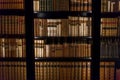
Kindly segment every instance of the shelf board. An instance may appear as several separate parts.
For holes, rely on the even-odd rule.
[[[34,18],[39,18],[48,19],[52,19],[50,18],[55,19],[61,18],[60,19],[62,18],[65,19],[69,18],[68,17],[68,11],[60,11],[56,12],[40,12],[34,13]]]
[[[37,18],[50,19],[66,19],[70,16],[79,16],[88,17],[92,16],[92,13],[90,12],[80,11],[82,12],[72,11],[58,11],[54,12],[38,12],[34,13],[34,17]]]
[[[120,36],[101,36],[100,39],[111,39],[115,40],[116,39],[120,39]]]
[[[91,12],[87,11],[89,12],[85,11],[78,11],[80,12],[74,11],[70,11],[68,15],[71,16],[75,16],[88,17],[92,17],[92,12]]]
[[[104,61],[109,62],[116,61],[114,62],[119,61],[120,61],[120,59],[118,58],[100,58],[100,61]]]
[[[102,14],[101,12],[101,17],[111,18],[114,17],[112,18],[120,16],[120,12],[103,12]]]
[[[6,10],[2,9],[4,10],[0,10],[0,15],[17,15],[24,16],[25,15],[25,11],[21,9],[4,9]]]
[[[88,36],[72,36],[68,37],[60,36],[37,36],[33,38],[38,39],[47,39],[45,38],[50,39],[92,39],[92,37]]]
[[[26,58],[0,58],[0,61],[26,61]]]
[[[24,34],[18,35],[20,34],[16,35],[18,34],[0,34],[0,38],[25,38],[25,35]]]
[[[71,58],[66,57],[66,58],[61,57],[63,58],[59,58],[55,57],[57,58],[53,57],[55,58],[35,58],[35,61],[44,61],[42,62],[46,61],[51,62],[49,61],[53,61],[57,62],[55,61],[64,62],[73,62],[76,61],[74,62],[79,61],[91,61],[93,59],[89,58],[76,58],[70,57]]]
[[[53,44],[61,43],[61,44],[65,42],[70,43],[71,43],[74,42],[72,43],[76,42],[80,42],[81,41],[90,43],[88,42],[92,41],[92,37],[49,37],[45,36],[47,37],[43,36],[45,37],[36,37],[33,39],[38,40],[45,40],[45,43],[48,44],[55,43]]]

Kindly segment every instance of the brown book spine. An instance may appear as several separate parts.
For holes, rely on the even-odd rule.
[[[5,57],[10,57],[9,48],[9,39],[5,39]]]
[[[18,29],[16,28],[18,28],[17,24],[19,24],[17,22],[18,16],[14,16],[14,35],[18,34]]]
[[[91,63],[90,62],[86,62],[87,64],[87,80],[91,80]]]
[[[1,61],[0,64],[0,80],[4,79],[1,77],[3,77],[2,73],[3,75],[2,63]]]
[[[88,0],[84,0],[83,3],[83,11],[88,11]]]
[[[8,74],[9,76],[8,71],[8,65],[7,67],[8,63],[9,62],[4,62],[5,66],[4,64],[4,72],[5,74],[4,79],[8,80],[9,79]]]
[[[34,36],[38,36],[36,35],[37,25],[36,27],[37,23],[37,19],[34,19]]]
[[[4,28],[5,24],[5,16],[2,16],[2,34],[5,34],[5,26]]]
[[[26,66],[26,62],[23,62],[23,66],[24,64],[23,69],[23,77],[24,75],[23,80],[27,80],[27,71]]]
[[[105,80],[109,80],[109,70],[110,66],[109,68],[109,62],[105,62]]]
[[[116,69],[116,80],[120,80],[120,75],[119,77],[120,73],[120,69]]]
[[[22,48],[23,52],[22,51],[23,57],[26,57],[26,44],[25,46],[26,42],[25,39],[22,39],[22,46],[23,44]]]
[[[115,78],[114,79],[115,75],[115,62],[109,62],[110,64],[110,74],[109,72],[110,76],[110,80],[114,80]]]
[[[63,56],[65,57],[69,57],[69,44],[65,42],[63,45]]]
[[[11,57],[16,57],[16,43],[15,45],[16,39],[10,39],[10,43],[11,51]]]
[[[0,16],[0,34],[2,34],[2,16]],[[0,5],[0,8],[1,8],[1,5]],[[1,3],[0,3],[1,4]]]
[[[104,68],[105,64],[106,63],[102,62],[100,64],[100,80],[104,80],[105,78],[105,66]]]
[[[118,2],[118,11],[120,11],[120,0],[118,0],[117,4]]]
[[[39,10],[39,0],[34,0],[33,2],[33,6],[34,12],[38,12]]]

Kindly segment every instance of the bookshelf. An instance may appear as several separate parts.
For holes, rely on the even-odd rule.
[[[100,80],[104,80],[110,78],[108,79],[115,80],[119,80],[120,78],[118,77],[119,73],[119,68],[120,70],[119,65],[120,65],[119,62],[119,56],[120,58],[119,51],[119,36],[120,38],[119,33],[119,18],[120,14],[119,16],[120,11],[119,7],[120,5],[120,1],[118,0],[102,0],[101,3],[101,18],[100,25],[101,23],[100,28],[101,26],[100,33],[100,49],[103,49],[101,50],[100,51],[100,56],[101,54],[100,61],[100,74],[101,76]],[[104,45],[104,49],[105,49],[104,51],[102,46]],[[104,77],[103,79],[102,77],[103,75]],[[109,72],[109,76],[108,74]]]
[[[25,41],[26,43],[25,34],[25,13],[24,0],[0,0],[0,80],[26,80],[27,71],[26,64],[27,64],[26,61],[26,45]]]
[[[100,20],[99,18],[95,19],[92,17],[93,12],[95,14],[92,10],[92,1],[90,0],[77,0],[79,1],[73,0],[66,0],[66,2],[63,1],[63,5],[61,6],[66,6],[65,9],[61,10],[62,9],[61,7],[58,11],[57,7],[62,5],[54,5],[55,2],[56,4],[61,1],[62,2],[61,0],[51,0],[51,4],[54,4],[52,5],[51,6],[46,2],[50,0],[35,0],[33,1],[34,11],[34,39],[35,45],[34,43],[35,49],[34,48],[35,60],[35,78],[36,80],[43,79],[47,79],[51,80],[55,79],[64,80],[68,79],[75,80],[95,80],[99,79],[99,70],[94,67],[99,67],[99,55],[92,54],[95,53],[99,53],[99,51],[95,51],[93,52],[94,49],[98,49],[100,48],[95,48],[96,46],[98,47],[99,45],[95,43],[92,42],[97,40],[98,31],[96,35],[92,36],[93,30],[93,26],[96,27],[93,24],[93,19],[96,21]],[[69,5],[69,11],[68,6],[64,5],[64,3]],[[40,4],[42,4],[42,3],[46,5],[41,5],[43,7],[40,7]],[[94,71],[98,71],[97,73],[94,73]],[[49,6],[52,9],[48,9]],[[98,15],[97,13],[94,17]],[[94,55],[98,57],[93,57]],[[96,76],[97,77],[92,77],[92,76]],[[71,73],[67,73],[67,71],[69,72]],[[68,3],[67,1],[69,1],[69,4]],[[80,6],[81,8],[78,7]],[[99,27],[98,23],[97,24]]]
[[[119,80],[120,69],[119,50],[119,39],[120,34],[119,29],[120,25],[120,1],[118,0],[60,0],[29,0],[29,5],[27,0],[1,0],[0,3],[0,80],[58,80]]]

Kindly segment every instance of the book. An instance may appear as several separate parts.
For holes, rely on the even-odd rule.
[[[78,45],[77,56],[78,57],[84,58],[88,58],[91,57],[91,44],[81,43],[76,44]]]
[[[55,47],[55,57],[63,57],[63,45],[59,44],[58,43]]]
[[[14,62],[6,61],[2,61],[4,62],[0,62],[0,79],[5,80],[14,80],[18,79],[19,80],[23,79],[26,80],[26,74],[25,76],[26,72],[26,63],[25,62],[21,62],[13,61]]]
[[[92,12],[92,0],[70,0],[70,11],[85,11]]]
[[[115,74],[116,80],[120,80],[120,75],[119,77],[120,73],[120,62],[118,61],[116,61],[115,66]]]
[[[24,0],[1,0],[0,3],[0,9],[24,9]]]
[[[101,0],[101,12],[118,12],[119,10],[119,0]]]
[[[118,36],[118,32],[117,34],[118,30],[118,19],[116,18],[102,18],[101,21],[101,36]]]
[[[1,25],[0,28],[1,29],[0,33],[3,34],[7,34],[11,35],[12,33],[12,35],[25,34],[25,26],[24,19],[25,21],[24,16],[10,16],[6,15],[8,16],[2,15],[0,17],[1,17],[1,21],[2,21],[0,24]]]
[[[69,11],[69,0],[64,0],[66,1],[62,0],[35,0],[33,1],[34,5],[33,7],[34,11],[35,12],[39,12],[40,11],[44,12],[47,11],[45,12],[54,11]]]
[[[104,62],[100,62],[100,80],[104,80],[105,78],[105,63]]]
[[[89,17],[81,17],[69,16],[69,36],[91,36],[91,18]]]
[[[63,55],[64,57],[68,57],[69,55],[69,44],[65,42],[63,45]]]
[[[67,80],[92,80],[90,79],[91,75],[91,71],[90,73],[91,67],[90,69],[91,63],[89,62],[59,62],[51,61],[53,62],[49,61],[50,62],[43,61],[45,62],[35,62],[35,76],[36,80],[43,79],[47,80],[46,79],[52,80],[56,79],[63,80],[69,79]]]
[[[40,9],[39,10],[40,6],[39,0],[33,0],[33,8],[34,12],[38,12]]]
[[[107,79],[114,80],[115,78],[115,62],[100,62],[100,80],[109,80]]]
[[[120,69],[116,69],[116,80],[120,80],[120,75],[119,77],[120,73]]]
[[[61,19],[47,19],[47,28],[48,36],[61,36]]]
[[[49,44],[43,43],[46,41],[42,40],[35,40],[34,43],[35,57],[77,57],[86,58],[90,58],[91,56],[91,42],[89,42],[87,43],[86,41],[82,42],[78,43],[80,42],[70,43],[72,44],[68,43],[60,44],[61,43],[56,44],[52,43],[53,44]]]
[[[47,19],[34,19],[34,36],[47,36],[47,32],[48,34],[47,29]]]
[[[100,57],[103,58],[119,58],[119,52],[117,51],[119,51],[118,47],[119,49],[118,44],[119,41],[117,40],[111,41],[113,40],[103,40],[101,41],[100,52]]]
[[[118,22],[117,27],[118,25],[118,31],[117,32],[119,37],[120,35],[120,23],[119,25],[120,21],[120,17],[118,17]]]
[[[1,39],[0,40],[0,50],[1,54],[0,52],[0,57],[4,58],[7,57],[5,58],[10,57],[15,57],[13,58],[18,57],[20,58],[21,57],[26,57],[25,52],[25,44],[24,39],[17,39],[9,38],[7,39],[3,38]]]
[[[44,42],[44,40],[36,40],[34,41],[35,45],[35,57],[45,57]]]
[[[68,27],[69,23],[69,20],[67,19],[62,19],[61,22],[61,26],[62,24],[61,29],[61,34],[64,38],[65,37],[69,36],[69,25]]]
[[[6,39],[2,38],[0,40],[0,57],[5,57],[5,40]]]
[[[81,17],[69,16],[69,18],[67,19],[34,19],[34,35],[37,36],[91,36],[92,29],[91,25],[92,27],[91,20],[92,22],[91,17]]]
[[[90,62],[86,62],[87,66],[87,71],[86,69],[87,73],[87,80],[91,80],[91,63]]]

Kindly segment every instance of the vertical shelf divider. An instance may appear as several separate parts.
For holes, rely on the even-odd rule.
[[[34,26],[33,28],[34,24],[33,16],[34,18],[33,13],[33,0],[28,0],[30,1],[26,0],[25,1],[25,30],[26,34],[25,32],[26,40],[26,58],[27,68],[26,66],[27,70],[27,80],[35,80],[35,65],[34,62],[35,64],[34,59]]]
[[[92,53],[92,57],[91,70],[91,80],[100,80],[100,69],[99,71],[100,67],[100,25],[101,11],[101,0],[97,0],[96,2],[96,0],[92,0],[92,34],[93,40],[92,51],[91,55]]]

